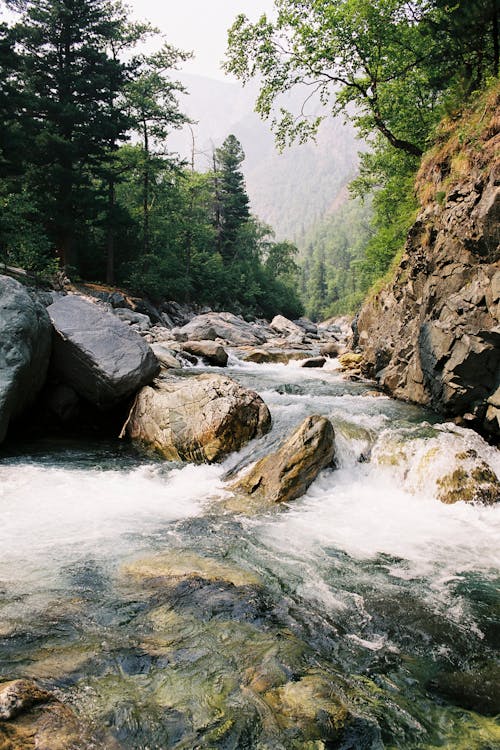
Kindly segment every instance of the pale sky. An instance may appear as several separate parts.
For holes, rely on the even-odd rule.
[[[188,72],[210,77],[223,78],[224,74],[219,65],[225,53],[227,36],[227,31],[239,13],[244,13],[252,20],[257,20],[262,13],[271,13],[273,6],[273,0],[165,0],[128,0],[128,5],[132,8],[135,19],[148,20],[165,34],[168,42],[181,49],[195,52],[195,59],[187,63],[183,69]]]

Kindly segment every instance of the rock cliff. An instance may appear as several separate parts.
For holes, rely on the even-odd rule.
[[[395,397],[428,405],[442,413],[500,438],[500,86],[495,86],[475,109],[456,119],[443,123],[434,148],[424,159],[417,180],[421,211],[409,234],[404,254],[392,280],[387,286],[367,300],[360,313],[358,322],[359,344],[363,352],[362,368],[365,375],[377,378],[382,386]]]

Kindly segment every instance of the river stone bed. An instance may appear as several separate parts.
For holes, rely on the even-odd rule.
[[[494,717],[500,707],[496,676],[499,607],[496,566],[499,506],[438,502],[433,472],[428,485],[415,467],[435,447],[455,438],[427,412],[371,393],[369,384],[345,382],[334,370],[307,371],[295,364],[237,364],[230,369],[230,377],[259,392],[271,410],[273,430],[216,466],[196,466],[162,461],[123,443],[66,444],[44,443],[4,447],[0,469],[0,506],[4,514],[0,536],[0,675],[3,680],[32,679],[84,727],[75,747],[135,750],[234,748],[244,750],[380,750],[491,750],[500,747],[500,731]],[[285,436],[312,414],[327,416],[335,428],[336,468],[326,467],[304,497],[282,505],[230,509],[228,480],[251,462],[278,449]],[[467,447],[498,473],[497,455],[483,443]],[[7,750],[12,723],[0,721],[0,747]],[[404,459],[411,487],[400,479]]]

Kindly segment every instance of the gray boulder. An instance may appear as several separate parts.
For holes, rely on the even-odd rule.
[[[132,438],[157,451],[169,460],[181,460],[199,463],[218,461],[231,452],[239,449],[252,438],[263,435],[270,429],[271,421],[269,410],[258,394],[242,387],[230,378],[215,374],[204,374],[194,377],[163,380],[151,387],[146,387],[138,394],[122,433],[127,432]]]
[[[221,313],[208,313],[197,316],[181,328],[175,329],[176,338],[180,341],[208,340],[223,339],[233,346],[254,346],[264,343],[267,339],[267,333],[263,327],[256,326],[231,313],[223,312]]]
[[[108,407],[126,398],[153,379],[158,374],[160,367],[154,354],[138,333],[132,330],[114,315],[103,311],[94,304],[77,295],[70,295],[49,306],[48,311],[55,330],[52,363],[55,374],[64,382],[73,387],[78,394],[100,408]]]
[[[49,318],[43,306],[32,299],[22,284],[6,276],[0,276],[0,443],[4,439],[11,419],[17,417],[35,400],[36,396],[44,384],[50,356],[51,340],[51,327]]]
[[[182,367],[181,362],[176,358],[175,353],[167,347],[160,343],[154,343],[150,346],[152,350],[163,368],[170,369],[178,368]]]
[[[281,315],[276,315],[270,323],[272,329],[277,332],[286,336],[293,336],[298,338],[302,341],[304,333],[304,328]]]

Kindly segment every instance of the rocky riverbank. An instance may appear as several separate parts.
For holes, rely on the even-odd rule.
[[[499,105],[495,98],[477,113],[467,113],[467,117],[443,133],[436,147],[424,160],[418,179],[421,211],[409,235],[405,251],[392,281],[364,304],[358,319],[359,344],[363,352],[362,371],[368,377],[375,378],[386,391],[397,398],[427,405],[446,416],[488,434],[497,442],[500,438],[500,171],[498,115]]]

